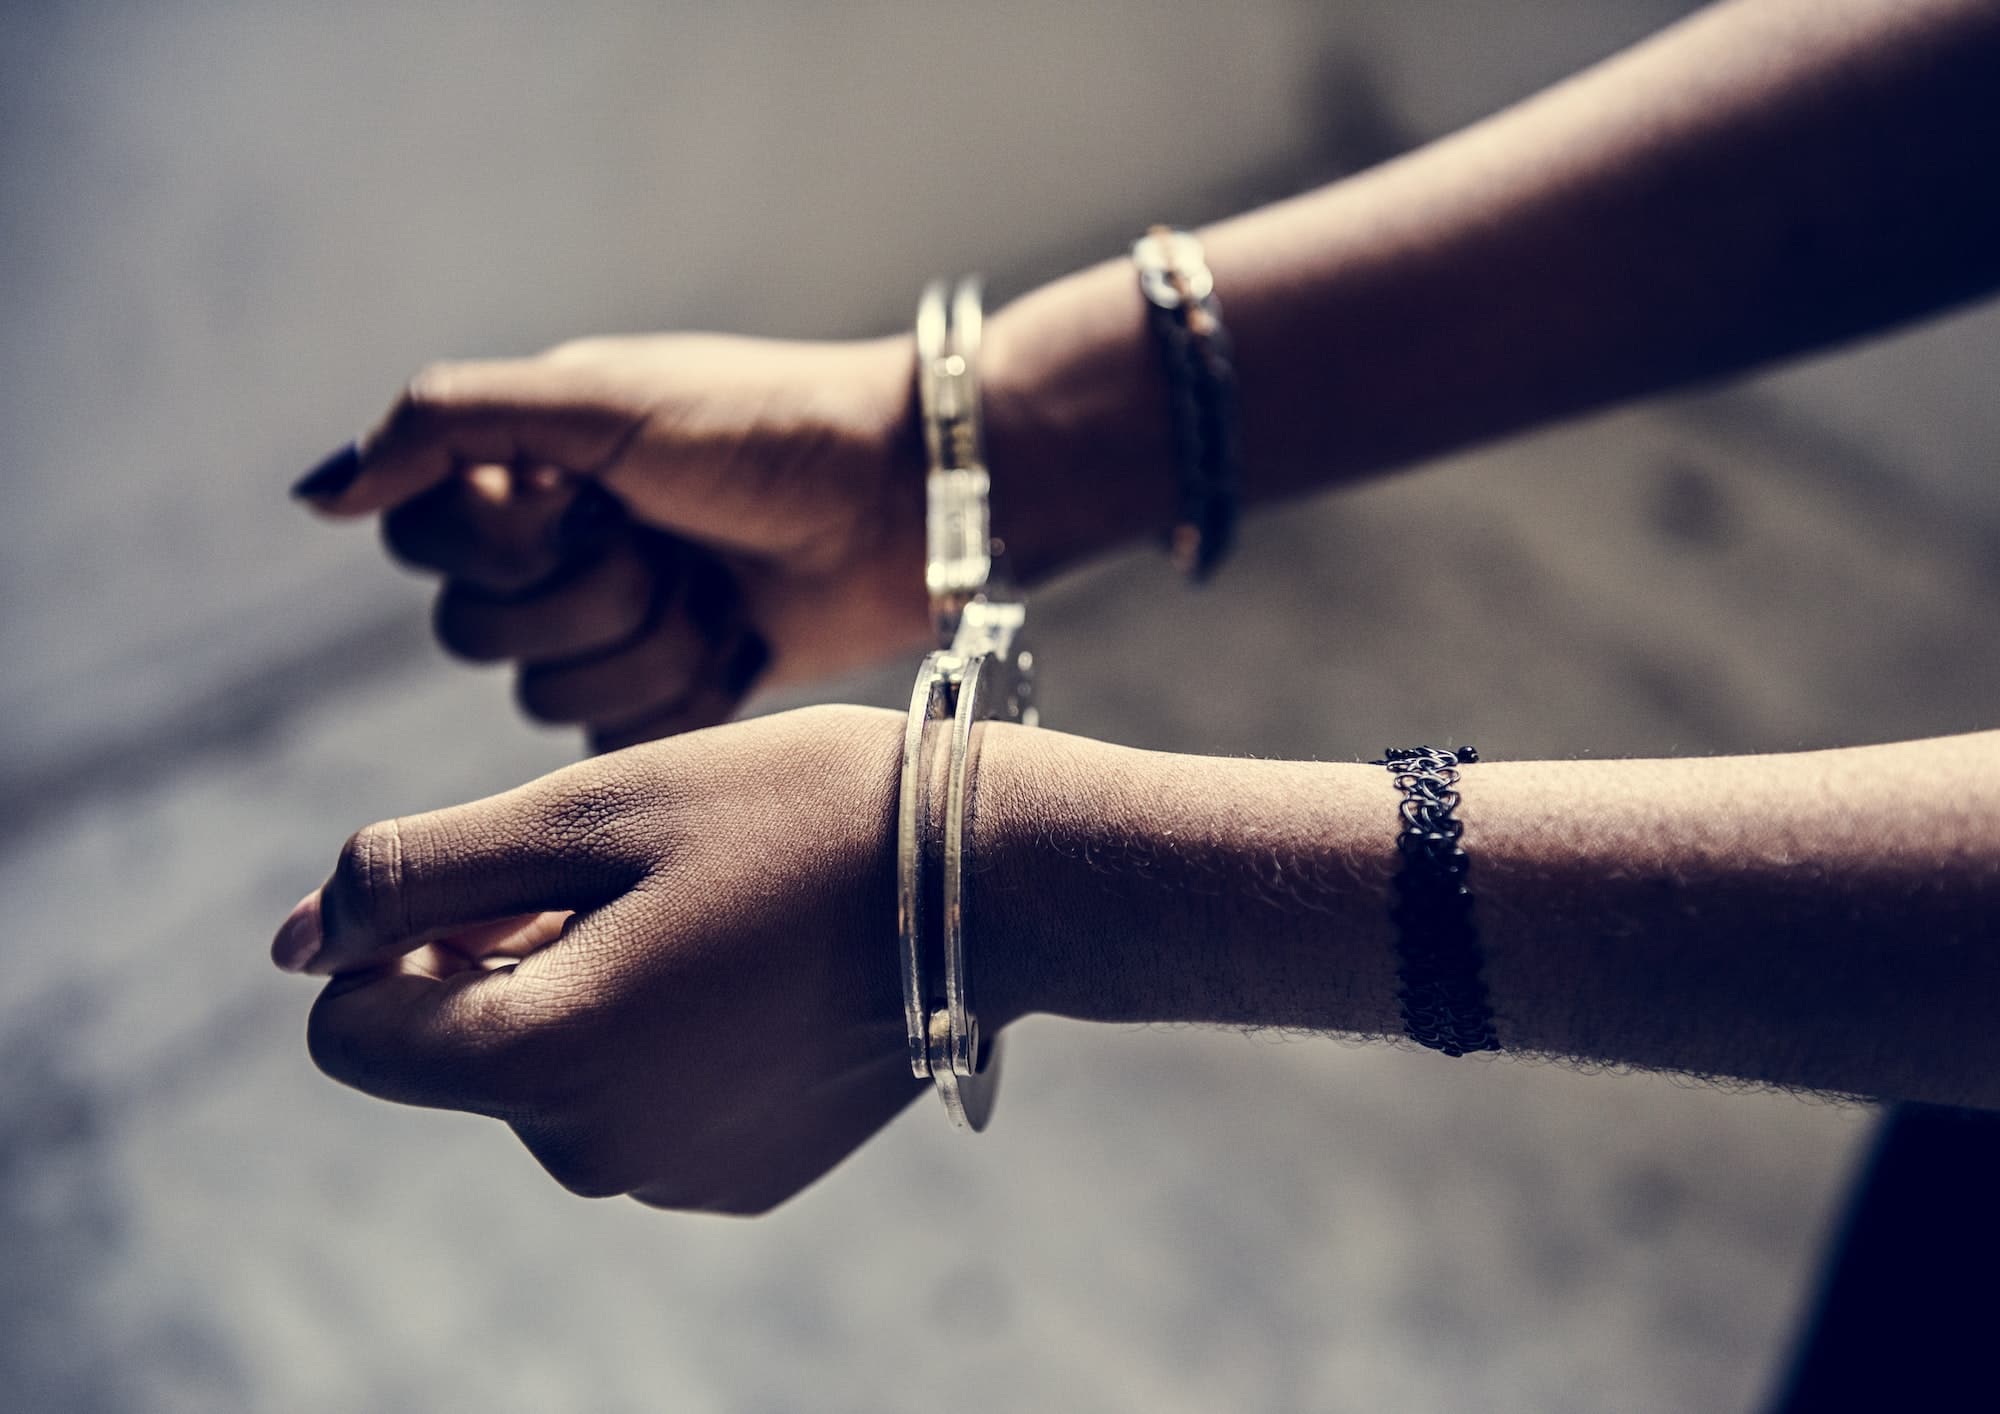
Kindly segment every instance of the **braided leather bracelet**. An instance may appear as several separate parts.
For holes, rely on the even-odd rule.
[[[1403,797],[1399,812],[1403,827],[1396,841],[1402,864],[1395,878],[1391,917],[1397,931],[1399,1002],[1405,1033],[1420,1044],[1450,1056],[1500,1049],[1482,971],[1482,959],[1466,881],[1470,860],[1460,844],[1463,826],[1454,813],[1459,803],[1457,766],[1479,760],[1471,746],[1451,750],[1424,746],[1389,750],[1375,764],[1388,766]]]
[[[1240,512],[1241,456],[1236,379],[1232,347],[1200,241],[1187,232],[1156,225],[1131,248],[1169,389],[1179,501],[1176,522],[1167,540],[1172,560],[1192,582],[1204,581],[1231,549]]]

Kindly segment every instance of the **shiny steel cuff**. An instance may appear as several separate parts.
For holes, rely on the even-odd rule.
[[[982,1037],[971,997],[966,951],[967,820],[976,783],[979,724],[992,719],[1035,725],[1031,676],[1034,659],[1020,644],[1026,611],[1021,603],[992,593],[993,548],[978,403],[978,359],[981,325],[979,282],[967,278],[948,295],[945,281],[933,282],[924,292],[917,319],[917,380],[930,468],[927,480],[927,555],[925,580],[941,645],[919,667],[907,718],[898,795],[897,920],[908,1061],[915,1076],[931,1078],[950,1117],[959,1127],[981,1130],[990,1115],[999,1072],[999,1037]],[[932,824],[931,790],[941,771],[945,796],[936,850],[926,848]],[[939,863],[935,900],[929,883],[931,857]],[[939,935],[934,957],[928,940],[933,930]]]
[[[951,287],[943,280],[932,281],[922,293],[916,321],[917,383],[927,458],[926,583],[941,647],[948,643],[959,610],[985,589],[993,570],[992,541],[988,503],[990,479],[985,462],[980,406],[979,361],[984,332],[979,278],[966,276]]]

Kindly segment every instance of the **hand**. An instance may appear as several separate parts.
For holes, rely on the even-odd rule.
[[[894,923],[894,798],[903,722],[901,714],[834,706],[786,713],[600,757],[487,800],[366,828],[348,843],[331,878],[292,913],[272,946],[280,967],[334,974],[310,1017],[310,1053],[328,1075],[382,1098],[503,1118],[564,1187],[585,1195],[629,1194],[652,1205],[738,1213],[762,1212],[814,1181],[923,1091],[907,1066]]]
[[[922,643],[929,630],[923,584],[923,480],[907,339],[811,345],[698,334],[582,339],[533,358],[440,364],[421,372],[377,429],[303,479],[296,494],[335,517],[383,512],[383,535],[397,559],[444,576],[435,614],[439,639],[460,657],[518,663],[522,709],[542,721],[585,724],[600,750],[724,720],[751,683],[816,679]]]

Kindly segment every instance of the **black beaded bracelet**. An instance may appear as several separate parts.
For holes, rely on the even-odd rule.
[[[1200,243],[1187,232],[1156,225],[1131,250],[1169,387],[1179,502],[1175,524],[1168,538],[1168,552],[1190,580],[1205,580],[1233,545],[1240,506],[1241,459],[1236,379],[1232,348]]]
[[[1456,817],[1458,766],[1479,760],[1473,747],[1446,749],[1423,747],[1387,750],[1378,764],[1389,768],[1403,797],[1399,809],[1402,827],[1396,843],[1402,862],[1395,879],[1391,917],[1397,931],[1399,1002],[1405,1033],[1420,1044],[1450,1056],[1500,1049],[1482,971],[1483,962],[1466,881],[1470,860],[1460,844],[1463,825]]]

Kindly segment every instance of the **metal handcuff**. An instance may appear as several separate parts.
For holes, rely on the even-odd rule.
[[[967,979],[965,952],[966,819],[976,768],[973,725],[990,719],[1036,725],[1032,694],[1032,655],[1022,647],[1023,603],[993,584],[996,544],[991,535],[977,365],[983,324],[980,281],[973,276],[955,284],[935,280],[923,291],[916,322],[916,374],[929,468],[926,484],[926,584],[940,647],[926,656],[916,675],[905,732],[899,791],[897,911],[909,1063],[915,1076],[931,1078],[953,1124],[977,1132],[990,1117],[1000,1070],[1000,1037],[981,1037]],[[939,864],[941,905],[933,913],[924,889],[928,865],[924,844],[939,750],[944,750],[945,803]],[[926,989],[926,933],[935,922],[941,935],[942,997]]]

